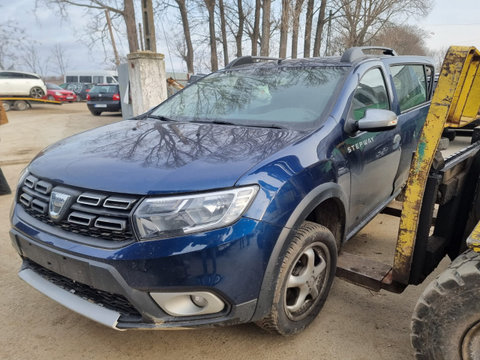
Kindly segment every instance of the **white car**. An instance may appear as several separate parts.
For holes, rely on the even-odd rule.
[[[4,70],[0,70],[0,96],[24,96],[36,98],[42,98],[47,92],[46,86],[43,80],[36,74],[27,72]]]

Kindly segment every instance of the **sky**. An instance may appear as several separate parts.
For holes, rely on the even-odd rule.
[[[38,44],[43,57],[50,57],[53,46],[58,43],[64,48],[69,70],[94,70],[107,69],[110,65],[105,62],[105,53],[101,45],[90,49],[87,45],[91,18],[85,15],[84,9],[71,7],[67,19],[62,19],[54,9],[45,7],[35,7],[35,0],[0,0],[0,22],[9,20],[13,21],[20,27],[25,29],[27,39],[35,44]],[[426,40],[426,44],[430,49],[437,50],[445,48],[451,45],[473,45],[480,49],[480,21],[478,17],[480,13],[480,0],[434,0],[434,5],[430,14],[425,19],[412,19],[408,22],[418,25],[426,30],[429,36]],[[184,64],[178,59],[170,55],[164,40],[169,31],[168,24],[165,33],[157,31],[157,50],[165,54],[167,72],[173,68],[177,71],[184,71]],[[121,53],[126,53],[128,47],[126,41],[121,39],[117,36],[117,45]],[[53,62],[48,72],[55,73],[55,66]]]

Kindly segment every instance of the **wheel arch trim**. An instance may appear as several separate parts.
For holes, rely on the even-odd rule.
[[[295,229],[304,221],[311,212],[323,202],[330,199],[339,199],[346,213],[348,204],[347,197],[338,184],[334,183],[326,183],[320,185],[309,192],[297,206],[290,216],[282,230],[271,253],[263,279],[259,295],[255,312],[252,318],[252,321],[260,320],[267,314],[271,306],[273,299],[278,272],[282,263],[281,257],[295,233]]]

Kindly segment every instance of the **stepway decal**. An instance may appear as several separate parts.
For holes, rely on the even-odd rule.
[[[352,145],[348,146],[347,147],[347,152],[350,153],[354,151],[360,150],[367,145],[373,143],[374,141],[375,140],[371,137],[366,139],[365,139],[358,142]]]

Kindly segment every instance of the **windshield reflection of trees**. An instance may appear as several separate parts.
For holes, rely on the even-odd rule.
[[[260,67],[253,70],[230,71],[225,73],[218,73],[202,79],[188,87],[182,92],[160,106],[153,114],[179,119],[233,119],[242,120],[242,116],[250,121],[255,120],[255,114],[263,113],[289,107],[306,109],[312,111],[309,120],[313,120],[322,113],[338,82],[345,70],[340,67],[307,67],[298,68],[282,68]],[[259,120],[267,120],[273,123],[280,122],[289,122],[295,123],[295,119],[282,118],[282,114],[275,113],[274,117],[266,119],[259,116]]]
[[[138,162],[142,162],[146,166],[175,168],[180,167],[199,159],[210,163],[245,160],[247,158],[257,162],[272,154],[299,137],[301,133],[292,130],[243,127],[236,127],[220,125],[182,123],[178,124],[167,123],[155,120],[132,122],[132,127],[125,131],[112,131],[92,140],[93,144],[103,144],[93,148],[92,152],[102,152],[105,156]]]

